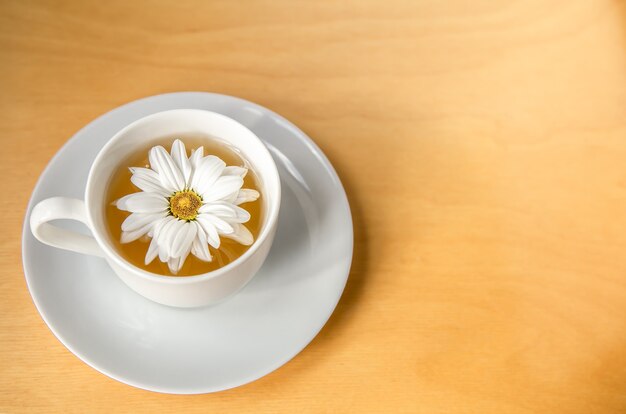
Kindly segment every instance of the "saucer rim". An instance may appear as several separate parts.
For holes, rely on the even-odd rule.
[[[75,356],[90,367],[114,380],[133,387],[157,393],[186,395],[218,392],[242,386],[264,377],[270,374],[287,363],[306,348],[324,327],[334,312],[343,294],[351,269],[354,252],[354,229],[352,215],[346,191],[336,171],[324,153],[312,139],[293,123],[279,114],[263,106],[241,98],[229,95],[209,92],[189,91],[181,91],[154,95],[127,102],[112,109],[96,117],[74,133],[57,151],[44,168],[31,192],[22,228],[21,248],[24,276],[31,299],[43,321],[55,337]],[[345,266],[339,274],[345,275],[336,295],[334,302],[328,313],[319,326],[311,330],[311,334],[296,351],[276,361],[270,368],[260,373],[255,372],[240,380],[229,383],[219,387],[187,387],[183,389],[142,383],[116,375],[106,368],[92,362],[79,351],[69,344],[53,326],[48,319],[31,287],[28,275],[32,273],[26,251],[27,238],[30,233],[29,216],[35,203],[34,198],[35,194],[41,190],[43,178],[50,170],[60,156],[74,140],[78,140],[82,133],[94,123],[112,114],[123,111],[130,106],[151,100],[182,96],[184,95],[209,96],[230,99],[240,104],[252,106],[281,121],[294,130],[302,141],[330,173],[332,180],[337,183],[338,195],[347,211],[348,220],[345,224],[350,230],[349,244],[346,248],[348,260]],[[199,109],[187,107],[178,109]]]

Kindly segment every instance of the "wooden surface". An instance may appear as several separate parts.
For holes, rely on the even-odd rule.
[[[0,174],[3,183],[0,222],[0,413],[42,412],[182,412],[329,413],[352,412],[473,413],[626,413],[626,9],[622,2],[597,0],[531,1],[444,1],[214,2],[181,0],[174,2],[38,2],[5,0],[0,3]],[[247,386],[212,395],[174,396],[140,391],[110,379],[80,362],[53,337],[34,308],[24,282],[20,254],[21,227],[29,195],[44,166],[69,137],[95,117],[125,102],[159,93],[186,90],[214,91],[239,96],[269,107],[296,123],[318,143],[336,167],[348,193],[356,227],[355,258],[345,294],[327,326],[299,356],[277,371]]]

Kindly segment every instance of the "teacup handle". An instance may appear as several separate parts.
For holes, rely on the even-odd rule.
[[[105,257],[103,252],[94,238],[89,236],[55,226],[47,222],[59,219],[65,219],[76,220],[90,227],[87,219],[85,203],[81,200],[64,197],[52,197],[39,202],[32,210],[30,217],[30,225],[33,235],[40,241],[48,245],[59,248],[76,252],[101,257]]]

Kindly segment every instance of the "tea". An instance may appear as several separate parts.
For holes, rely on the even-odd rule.
[[[192,253],[185,257],[179,271],[173,274],[170,266],[156,257],[149,264],[145,264],[146,256],[151,246],[151,233],[144,235],[135,240],[125,243],[122,225],[131,213],[118,208],[117,202],[125,196],[142,191],[139,187],[131,182],[133,175],[132,169],[150,168],[149,153],[156,145],[161,145],[170,153],[175,139],[179,139],[185,144],[186,152],[185,156],[190,157],[195,149],[203,147],[203,156],[213,155],[225,162],[228,167],[242,167],[248,170],[243,179],[242,189],[249,189],[248,194],[260,191],[258,180],[250,165],[235,148],[224,142],[206,137],[194,136],[185,137],[173,137],[154,142],[121,161],[118,168],[111,178],[106,190],[105,203],[106,224],[112,243],[122,258],[139,268],[157,274],[171,276],[190,276],[206,273],[224,266],[235,260],[246,252],[251,247],[226,237],[219,237],[219,248],[207,246],[213,261],[202,261]],[[195,191],[186,189],[162,196],[169,203],[167,219],[171,221],[191,222],[200,218],[199,210],[202,204],[202,196]],[[261,225],[261,197],[252,201],[244,200],[238,207],[249,213],[250,220],[243,222],[255,241],[259,234]],[[224,206],[218,204],[212,208],[219,209]],[[194,240],[199,249],[202,242]],[[197,186],[202,186],[198,181]]]

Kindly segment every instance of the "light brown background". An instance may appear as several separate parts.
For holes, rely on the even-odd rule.
[[[0,229],[0,412],[275,412],[550,413],[626,413],[626,9],[622,2],[594,0],[534,1],[447,1],[215,2],[179,0],[174,2],[35,2],[14,0],[0,2]],[[138,390],[109,379],[80,362],[55,339],[36,312],[26,288],[20,262],[21,225],[30,192],[48,160],[81,126],[120,104],[149,95],[180,90],[214,91],[243,97],[271,108],[296,123],[318,143],[339,171],[351,201],[356,229],[355,261],[344,296],[331,320],[309,347],[277,372],[244,387],[212,395],[170,396]]]

